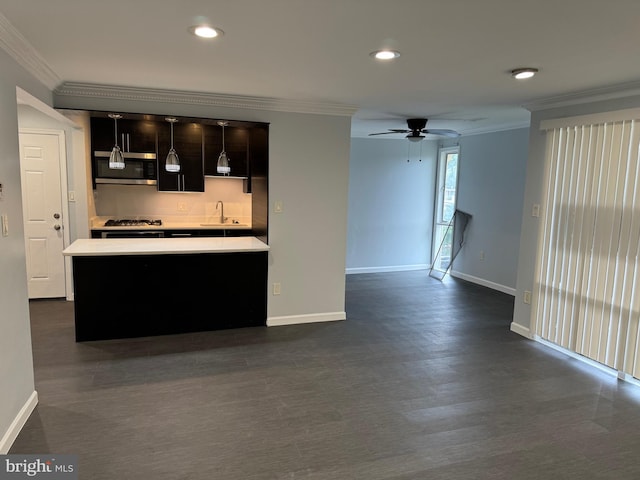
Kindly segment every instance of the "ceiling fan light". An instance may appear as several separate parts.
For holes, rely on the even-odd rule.
[[[384,49],[386,50],[378,50],[371,53],[370,55],[379,60],[392,60],[397,58],[400,56],[400,52],[392,50],[388,50]]]
[[[518,68],[520,69],[515,69],[511,71],[511,75],[516,79],[525,79],[533,77],[539,70],[536,68]]]
[[[419,135],[408,135],[406,138],[411,142],[416,142],[416,143],[421,141],[424,140],[425,136]]]

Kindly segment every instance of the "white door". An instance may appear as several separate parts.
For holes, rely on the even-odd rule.
[[[46,134],[20,133],[21,179],[29,298],[42,298],[65,297],[65,272],[62,251],[64,247],[60,166],[61,142],[64,143],[64,134]]]

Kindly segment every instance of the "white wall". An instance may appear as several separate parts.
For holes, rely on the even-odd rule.
[[[275,282],[281,283],[281,295],[273,296],[269,287],[268,314],[270,324],[344,318],[345,270],[348,178],[350,135],[350,117],[344,116],[287,113],[259,110],[187,104],[68,96],[57,96],[55,100],[56,107],[62,108],[130,112],[253,121],[270,123],[269,148],[269,191],[271,207],[276,200],[283,202],[283,212],[277,215],[270,208],[269,229],[270,258],[269,271],[269,285]]]
[[[376,139],[353,138],[351,147],[348,206],[349,216],[347,235],[347,273],[356,273],[401,270],[416,268],[426,268],[430,262],[437,148],[436,142],[426,140],[419,144],[410,143],[405,139]]]
[[[521,228],[529,129],[525,128],[470,136],[460,138],[460,158],[457,208],[474,216],[468,228],[465,244],[454,262],[452,270],[454,275],[511,294],[515,294]],[[485,260],[480,260],[483,251]]]
[[[0,49],[0,140],[0,180],[3,190],[0,202],[0,214],[7,215],[10,228],[8,237],[0,236],[0,421],[0,453],[6,453],[20,427],[20,413],[35,397],[28,303],[25,251],[22,217],[16,85],[46,101],[51,101],[49,91],[37,82]]]
[[[527,128],[462,137],[454,140],[423,141],[422,162],[418,161],[420,151],[416,144],[410,144],[404,139],[352,139],[350,164],[347,272],[361,272],[401,270],[430,264],[438,146],[460,145],[460,159],[457,208],[473,215],[465,245],[453,265],[453,275],[511,294],[515,293],[529,131]],[[480,260],[480,251],[484,252],[484,260]]]
[[[528,157],[526,169],[526,181],[522,219],[516,293],[516,298],[512,329],[528,336],[531,318],[531,305],[524,304],[522,300],[525,291],[533,291],[536,258],[540,223],[540,218],[531,217],[531,209],[534,204],[542,204],[543,184],[543,175],[546,139],[545,134],[539,130],[541,120],[628,109],[640,106],[640,96],[630,96],[613,100],[584,103],[577,105],[554,108],[532,112]]]

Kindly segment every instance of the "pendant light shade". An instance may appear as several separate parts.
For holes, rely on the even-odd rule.
[[[165,168],[167,172],[176,173],[180,171],[180,162],[177,154],[174,148],[173,141],[173,125],[178,119],[172,117],[168,117],[164,119],[170,123],[171,131],[171,146],[165,161]]]
[[[225,138],[224,129],[228,124],[228,122],[223,122],[221,121],[217,123],[222,127],[222,151],[219,156],[217,163],[217,173],[225,175],[229,175],[230,172],[229,159],[227,156],[225,149]]]
[[[121,170],[125,168],[124,157],[120,148],[117,143],[117,120],[122,118],[122,115],[118,114],[109,114],[108,116],[114,120],[114,130],[115,144],[110,155],[109,160],[109,168]]]

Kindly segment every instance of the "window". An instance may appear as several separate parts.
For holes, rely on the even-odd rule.
[[[453,231],[453,218],[456,207],[459,147],[441,148],[439,155],[437,175],[437,182],[432,249],[432,261],[433,269],[445,273],[450,263],[452,253]]]

